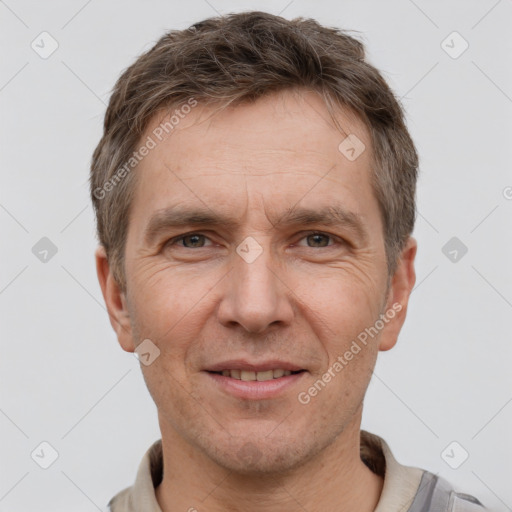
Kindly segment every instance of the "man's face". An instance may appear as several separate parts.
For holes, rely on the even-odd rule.
[[[122,347],[129,351],[148,338],[161,352],[151,365],[142,365],[144,377],[158,410],[162,436],[177,439],[198,455],[232,470],[281,471],[295,467],[328,446],[346,429],[358,429],[363,399],[379,349],[397,320],[392,320],[348,361],[332,370],[362,332],[376,323],[392,302],[387,293],[387,272],[382,220],[370,183],[371,148],[367,130],[356,118],[339,115],[346,134],[353,133],[366,144],[366,150],[352,162],[337,149],[345,136],[332,127],[323,101],[316,94],[286,92],[214,114],[198,105],[139,164],[125,252],[127,291],[122,301],[130,317],[124,329],[117,330]],[[331,367],[331,379],[312,393],[307,392]],[[142,141],[163,119],[155,117]],[[280,370],[301,371],[281,376]]]

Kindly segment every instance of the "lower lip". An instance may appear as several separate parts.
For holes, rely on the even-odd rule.
[[[307,372],[302,370],[302,372],[265,381],[243,381],[235,378],[227,377],[217,373],[205,372],[223,391],[238,398],[252,400],[262,400],[276,397],[285,392],[300,380]]]

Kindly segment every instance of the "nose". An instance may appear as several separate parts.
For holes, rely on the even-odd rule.
[[[291,302],[293,294],[291,289],[287,286],[283,268],[275,259],[269,248],[261,246],[263,250],[252,262],[250,258],[245,258],[243,252],[233,254],[233,269],[229,272],[225,291],[218,310],[218,317],[221,324],[227,327],[239,325],[251,333],[261,333],[271,327],[278,325],[290,325],[294,314]]]

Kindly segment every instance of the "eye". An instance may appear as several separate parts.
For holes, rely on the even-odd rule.
[[[209,239],[204,235],[200,233],[188,233],[172,239],[168,241],[166,245],[170,246],[179,244],[179,247],[190,248],[200,248],[205,247],[205,241]]]
[[[317,248],[325,247],[334,245],[334,243],[329,243],[329,241],[336,241],[334,237],[330,235],[320,232],[313,232],[303,237],[301,240],[306,240],[308,244],[308,247]]]
[[[206,242],[211,240],[207,236],[201,233],[187,233],[171,239],[164,245],[169,246],[174,246],[178,248],[197,249],[208,247]],[[339,243],[343,243],[343,240],[328,234],[321,232],[312,232],[300,238],[300,242],[306,239],[307,247],[312,248],[321,248],[334,246],[336,242]],[[298,243],[299,246],[304,246],[302,243]]]

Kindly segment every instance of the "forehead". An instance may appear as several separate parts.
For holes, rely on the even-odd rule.
[[[349,134],[361,140],[366,149],[360,157],[359,167],[364,168],[371,158],[371,144],[367,128],[358,116],[346,109],[339,109],[336,117],[341,127],[341,131],[334,126],[326,106],[317,92],[304,90],[291,90],[267,95],[254,102],[247,102],[223,108],[199,104],[189,109],[190,100],[174,106],[170,111],[160,112],[153,116],[142,139],[150,135],[154,140],[157,146],[145,159],[147,163],[167,152],[166,156],[173,157],[168,151],[172,149],[176,156],[186,155],[188,162],[197,159],[218,161],[218,157],[241,158],[249,168],[259,165],[260,159],[251,165],[252,161],[247,155],[256,152],[261,156],[261,162],[269,154],[274,158],[281,155],[285,158],[307,158],[306,162],[322,160],[332,163],[341,155],[339,145]],[[245,169],[238,169],[242,174]]]
[[[370,138],[364,123],[353,114],[340,111],[338,116],[343,132],[335,128],[323,101],[316,93],[289,91],[264,97],[252,103],[247,103],[220,110],[198,104],[194,107],[181,109],[178,104],[170,113],[155,115],[140,141],[153,140],[154,146],[136,168],[136,188],[132,210],[138,213],[131,219],[138,223],[148,219],[155,211],[184,204],[219,209],[226,215],[250,207],[258,207],[277,217],[299,201],[309,208],[325,207],[329,201],[343,204],[347,209],[363,217],[376,205],[370,183],[370,170],[372,155]],[[365,149],[355,160],[339,149],[355,136],[360,143],[356,150]]]

